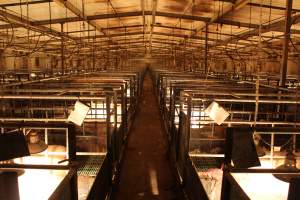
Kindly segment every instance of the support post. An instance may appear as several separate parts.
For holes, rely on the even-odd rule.
[[[73,165],[76,161],[77,160],[76,153],[76,134],[75,125],[73,124],[69,124],[68,127],[68,148],[69,146],[68,153],[69,161],[71,165]],[[74,200],[78,200],[78,186],[77,181],[78,183],[77,172],[77,166],[72,166],[71,169],[71,170],[75,170],[75,172],[70,181],[71,189],[71,199]]]
[[[287,70],[288,55],[289,45],[290,36],[291,24],[291,14],[292,10],[293,0],[286,0],[286,4],[285,23],[285,30],[283,46],[282,63],[280,73],[280,81],[279,86],[284,87],[285,87],[286,78]]]
[[[207,60],[208,54],[208,23],[206,23],[205,28],[205,47],[204,58],[205,72],[205,76],[208,72],[208,58]]]
[[[95,55],[96,57],[95,50],[95,35],[93,38],[93,47],[92,51],[93,49],[92,56],[92,70],[94,73],[95,69],[95,65],[96,61]]]
[[[64,53],[65,55],[64,48],[64,36],[63,38],[64,30],[64,23],[61,23],[61,65],[62,75],[64,75],[65,70],[64,66],[65,68],[65,62],[64,58],[65,60],[65,56]]]

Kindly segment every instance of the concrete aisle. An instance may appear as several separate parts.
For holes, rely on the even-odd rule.
[[[181,200],[185,199],[182,191],[176,182],[171,170],[169,162],[167,159],[167,143],[161,120],[158,106],[149,73],[148,71],[145,77],[143,92],[139,104],[139,110],[132,128],[131,131],[121,171],[120,182],[115,195],[115,200]]]

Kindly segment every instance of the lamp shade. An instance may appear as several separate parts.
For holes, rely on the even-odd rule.
[[[235,168],[246,168],[259,166],[261,165],[257,153],[253,139],[253,135],[251,130],[250,129],[246,131],[236,130],[233,131],[232,144],[232,160]]]
[[[74,123],[79,126],[81,126],[89,110],[89,107],[79,101],[76,101],[74,108],[74,109],[70,114],[68,118],[68,121],[70,121]]]
[[[288,170],[289,172],[293,172],[297,173],[299,171],[297,167],[296,166],[296,159],[294,153],[290,150],[288,150],[286,157],[284,161],[284,164],[277,167],[276,169]],[[290,182],[292,178],[300,178],[300,175],[298,174],[273,174],[273,176],[280,180],[281,180],[285,182]]]
[[[28,146],[30,154],[36,154],[42,152],[46,150],[48,146],[47,145],[44,141],[40,139],[38,132],[33,130],[30,130],[30,131],[27,136],[28,140]]]
[[[16,131],[18,132],[15,132],[0,134],[0,149],[1,147],[0,156],[0,161],[4,161],[7,160],[21,157],[28,156],[30,155],[28,147],[25,136],[24,135],[21,131]]]
[[[258,157],[262,157],[266,155],[266,152],[264,146],[262,144],[262,139],[261,135],[257,134],[253,134],[253,139],[256,149]]]
[[[205,114],[209,116],[213,121],[219,125],[221,125],[226,119],[229,115],[229,113],[221,106],[216,102],[214,101],[204,110]]]

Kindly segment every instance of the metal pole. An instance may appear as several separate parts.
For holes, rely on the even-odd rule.
[[[94,73],[95,69],[95,64],[96,60],[95,55],[96,57],[95,50],[95,37],[93,37],[93,46],[92,51],[93,49],[92,57],[93,55],[92,60],[92,70]]]
[[[288,55],[289,45],[290,36],[291,22],[291,14],[292,10],[293,0],[286,0],[286,4],[285,23],[285,32],[284,37],[283,52],[281,69],[280,74],[280,83],[279,83],[281,87],[285,87],[286,78],[287,68]]]
[[[205,74],[209,73],[208,72],[208,61],[207,57],[208,51],[208,25],[206,22],[205,29],[205,51],[204,58],[205,70]]]
[[[61,23],[61,35],[62,33],[61,38],[61,65],[62,75],[64,75],[65,68],[64,70],[65,61],[64,60],[65,56],[64,53],[65,55],[64,48],[64,39],[63,35],[64,31],[64,25],[65,24]]]

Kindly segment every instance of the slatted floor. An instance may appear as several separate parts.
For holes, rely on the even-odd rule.
[[[95,180],[96,176],[100,169],[105,158],[105,155],[78,155],[77,158],[78,163],[79,161],[79,166],[77,171],[78,179],[78,192],[79,200],[86,200],[88,194]]]
[[[208,169],[216,168],[220,168],[223,162],[224,158],[212,157],[206,157],[192,156],[190,157],[197,171],[198,172],[202,172],[210,170]]]
[[[87,156],[77,156],[77,159],[80,164],[77,172],[78,176],[96,176],[101,167],[105,157],[105,155],[91,155]]]

